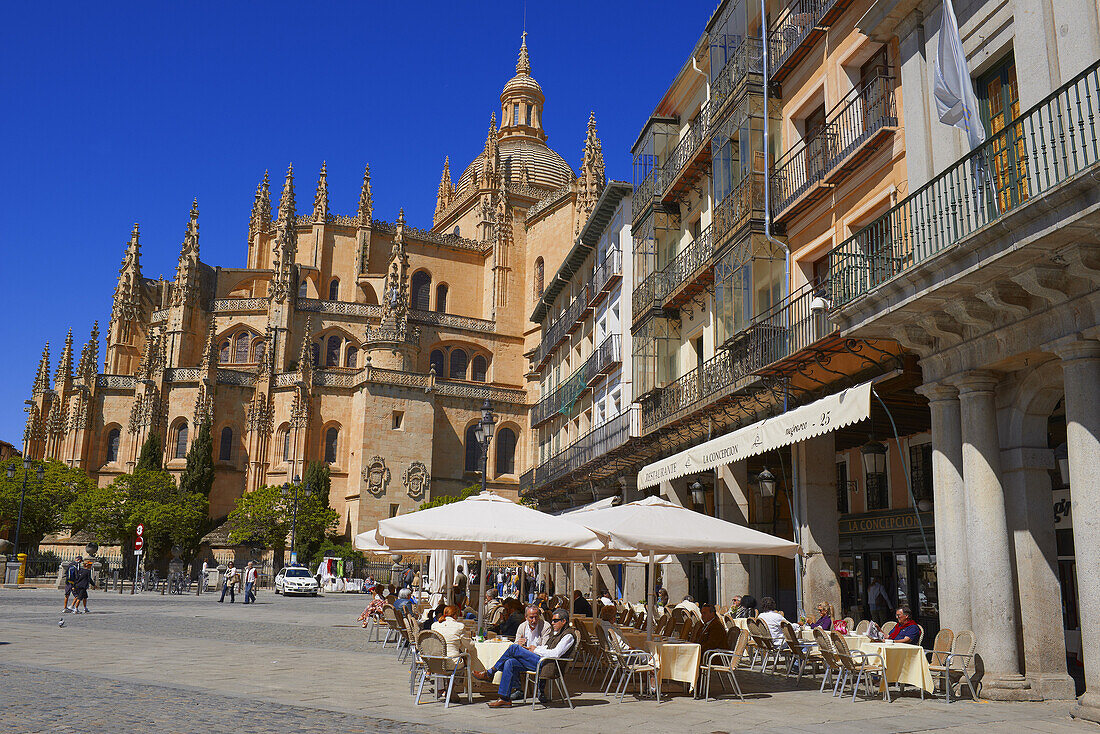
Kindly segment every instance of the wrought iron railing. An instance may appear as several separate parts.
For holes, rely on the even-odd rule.
[[[727,103],[737,96],[736,92],[750,79],[750,75],[760,75],[762,81],[763,65],[763,47],[760,38],[747,38],[728,60],[725,66],[716,76],[711,86],[711,95],[709,105],[709,116],[713,125],[720,120],[722,111]]]
[[[666,277],[664,270],[658,270],[648,275],[634,290],[632,296],[632,314],[634,318],[641,316],[659,304],[658,293],[667,293],[668,289],[664,281]]]
[[[777,69],[783,66],[829,9],[835,4],[837,0],[798,0],[789,5],[783,12],[769,34],[769,52],[771,69]]]
[[[880,74],[861,87],[854,88],[837,103],[830,112],[822,129],[815,135],[793,147],[777,161],[772,179],[772,187],[775,194],[773,213],[778,214],[841,163],[883,128],[897,126],[898,122],[894,95],[895,77]]]
[[[576,297],[572,303],[544,334],[539,346],[536,351],[534,361],[536,366],[541,365],[557,346],[570,332],[575,322],[584,312],[587,306],[587,286]]]
[[[712,228],[708,226],[705,230],[669,263],[664,270],[664,277],[660,282],[664,289],[654,292],[658,301],[663,301],[669,294],[691,278],[701,268],[708,264],[714,252],[714,241],[711,235]]]
[[[712,211],[711,237],[713,250],[717,250],[722,247],[730,236],[744,226],[755,216],[759,218],[763,218],[763,174],[754,173],[741,181]]]
[[[613,249],[608,252],[601,263],[596,268],[594,274],[592,287],[595,292],[602,292],[613,277],[622,275],[622,252],[618,249]]]
[[[663,191],[665,187],[664,169],[656,164],[644,179],[635,189],[632,196],[632,220],[636,221],[639,217],[652,202],[653,198]]]
[[[642,403],[641,427],[644,433],[680,413],[686,413],[702,407],[715,398],[716,394],[732,386],[740,379],[752,373],[754,365],[750,352],[744,346],[736,346],[729,349],[724,349],[695,369],[655,392],[653,398]]]
[[[804,349],[832,334],[836,330],[828,319],[826,301],[820,297],[825,291],[825,287],[817,283],[807,283],[781,300],[768,310],[753,320],[746,330],[746,345],[753,370],[762,369]]]
[[[582,468],[626,442],[630,437],[631,411],[628,409],[605,423],[594,428],[567,447],[535,468],[532,486],[537,488]]]
[[[663,172],[662,178],[664,191],[668,189],[676,180],[683,169],[694,159],[695,155],[702,145],[709,139],[710,129],[710,102],[704,102],[699,113],[692,122],[686,135],[679,141],[662,166]]]
[[[1100,162],[1100,133],[1097,129],[1097,108],[1100,103],[1100,60],[994,134],[967,155],[832,250],[829,255],[829,275],[833,305],[846,304],[905,271],[947,249],[1010,211]]]
[[[553,391],[535,405],[532,411],[532,425],[539,425],[558,413],[569,414],[575,401],[596,378],[608,370],[611,365],[621,361],[621,337],[617,333],[608,336],[600,346],[596,348],[585,362]]]

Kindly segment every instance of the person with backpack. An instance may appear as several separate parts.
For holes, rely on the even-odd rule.
[[[84,561],[82,565],[78,567],[73,579],[74,613],[78,614],[82,613],[87,614],[87,610],[88,589],[95,586],[92,576],[92,561],[89,559]],[[83,610],[78,609],[82,601],[83,605]]]
[[[412,565],[407,565],[401,577],[401,586],[405,588],[412,588],[415,574],[411,566]]]
[[[76,559],[66,567],[65,576],[65,584],[64,591],[65,593],[63,613],[73,613],[76,609],[76,599],[70,609],[70,597],[73,593],[74,589],[74,584],[78,568],[83,564],[83,557],[78,555]]]

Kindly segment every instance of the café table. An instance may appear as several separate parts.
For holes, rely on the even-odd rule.
[[[474,642],[474,653],[471,658],[470,664],[475,671],[483,671],[493,666],[504,654],[512,643],[506,640],[496,639],[479,642]],[[494,677],[493,685],[499,685],[500,679],[499,670]],[[474,685],[489,686],[489,683],[476,681]]]
[[[918,645],[890,642],[876,642],[866,639],[857,648],[849,641],[849,649],[858,649],[863,652],[881,655],[886,669],[884,680],[880,682],[880,690],[887,682],[913,686],[922,690],[922,698],[924,691],[933,692],[934,683],[923,648]]]

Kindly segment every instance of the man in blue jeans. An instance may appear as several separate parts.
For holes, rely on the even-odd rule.
[[[502,673],[498,694],[499,698],[489,703],[490,707],[499,708],[512,706],[512,692],[519,689],[519,677],[525,671],[534,671],[542,658],[562,658],[572,649],[576,638],[568,625],[569,615],[564,609],[556,609],[552,615],[552,631],[546,644],[528,646],[512,643],[495,665],[483,672],[473,671],[474,677],[482,681],[491,681],[498,670]]]

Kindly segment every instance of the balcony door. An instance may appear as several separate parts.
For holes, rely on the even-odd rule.
[[[812,184],[821,178],[825,173],[828,156],[828,147],[825,133],[826,125],[826,109],[823,102],[819,107],[810,113],[805,120],[806,160],[805,180],[807,184]]]
[[[889,66],[886,46],[884,45],[877,51],[860,68],[860,90],[862,110],[862,123],[864,133],[872,132],[880,126],[887,113],[887,77],[889,73]]]
[[[1026,201],[1029,197],[1026,149],[1022,125],[1012,123],[1020,114],[1018,88],[1014,58],[1010,55],[1007,59],[979,80],[978,86],[983,121],[991,139],[992,176],[999,208],[1003,212]]]

